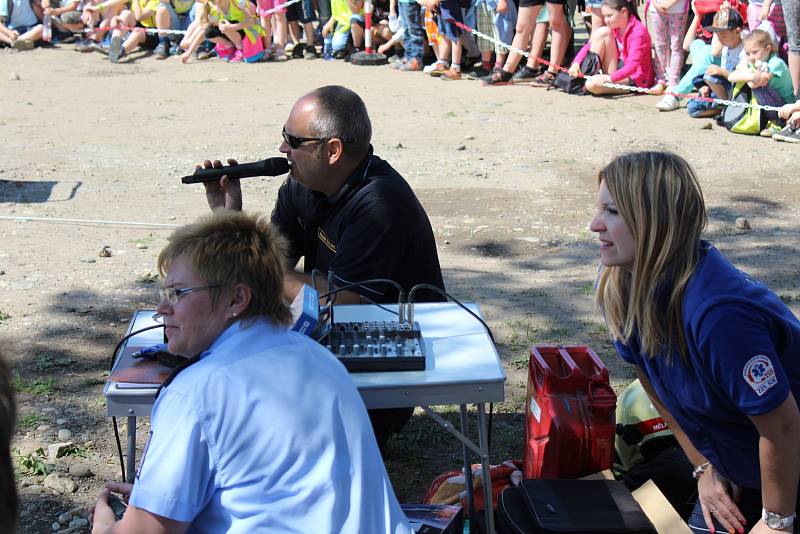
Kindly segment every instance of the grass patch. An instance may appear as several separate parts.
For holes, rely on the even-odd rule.
[[[44,461],[45,453],[42,447],[31,453],[23,455],[17,450],[14,451],[17,458],[17,463],[20,469],[24,474],[44,476],[48,474],[50,470],[49,466]]]
[[[590,297],[594,295],[594,284],[593,282],[589,282],[580,286],[580,290],[583,295],[588,296]]]
[[[23,379],[18,372],[15,372],[13,378],[13,384],[16,391],[21,392],[30,393],[34,395],[47,395],[53,393],[55,390],[55,379],[51,377],[45,378],[36,378],[32,380]]]
[[[85,458],[87,457],[87,452],[85,448],[75,444],[68,446],[64,451],[64,456],[73,456]]]
[[[44,421],[44,418],[38,414],[34,413],[29,413],[19,418],[17,423],[19,428],[29,428],[37,426],[40,423]]]
[[[1,323],[11,318],[11,315],[6,312],[2,310],[0,310],[0,323]]]
[[[35,364],[37,370],[42,371],[48,370],[56,367],[67,366],[76,362],[67,356],[54,356],[50,354],[41,354],[36,357]]]

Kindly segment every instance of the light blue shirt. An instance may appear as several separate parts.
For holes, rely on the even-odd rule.
[[[160,394],[153,408],[151,431],[130,503],[158,515],[191,524],[190,532],[229,533],[375,533],[408,534],[412,532],[391,488],[363,402],[345,369],[331,353],[307,337],[260,320],[247,328],[235,322],[201,356],[200,361],[182,371]]]
[[[29,27],[34,26],[38,23],[38,19],[33,11],[29,0],[11,0],[12,5],[11,10],[11,18],[8,17],[8,7],[7,0],[0,0],[0,17],[4,17],[8,28],[13,30],[20,27]]]

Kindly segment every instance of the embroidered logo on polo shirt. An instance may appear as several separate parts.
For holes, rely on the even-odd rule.
[[[745,364],[743,371],[743,376],[746,381],[759,397],[767,391],[778,383],[778,380],[771,359],[764,355],[756,355]]]
[[[337,246],[325,233],[322,228],[318,228],[318,237],[323,244],[328,248],[335,254],[337,250]]]

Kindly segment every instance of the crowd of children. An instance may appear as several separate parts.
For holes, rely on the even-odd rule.
[[[390,66],[401,71],[420,71],[443,80],[481,79],[485,85],[524,83],[537,87],[551,87],[560,71],[585,79],[584,92],[596,95],[625,93],[635,90],[663,95],[656,107],[661,111],[675,111],[685,98],[690,117],[724,116],[726,105],[718,100],[733,99],[768,107],[747,116],[749,132],[780,140],[800,143],[800,9],[798,0],[693,0],[645,0],[642,7],[630,0],[577,0],[590,36],[578,54],[573,53],[573,0],[375,0],[369,4],[373,24],[366,35],[365,0],[65,0],[0,0],[0,45],[26,51],[39,44],[74,41],[78,52],[102,52],[113,63],[125,61],[140,48],[161,60],[176,54],[183,62],[217,57],[233,62],[284,61],[293,58],[347,59],[371,41],[373,49],[390,57]],[[550,33],[549,61],[541,60]],[[510,49],[529,52],[526,62]],[[476,38],[466,28],[474,28],[486,37]],[[740,116],[721,120],[740,121]]]

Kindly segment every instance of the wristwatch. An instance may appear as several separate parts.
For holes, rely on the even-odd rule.
[[[762,518],[768,527],[775,530],[782,530],[792,526],[796,516],[795,512],[787,516],[765,510],[767,509],[762,508]]]

